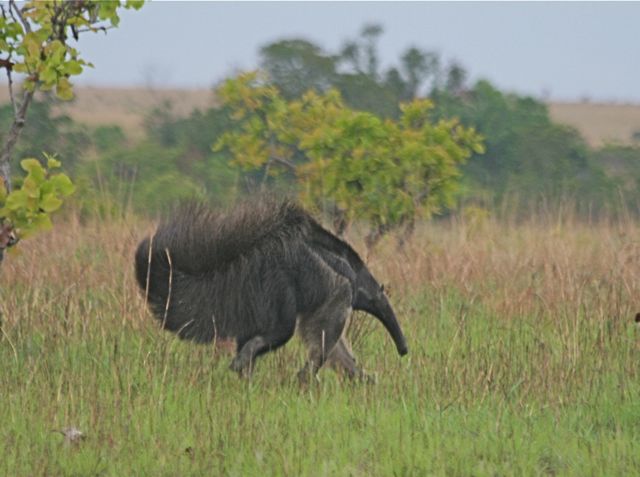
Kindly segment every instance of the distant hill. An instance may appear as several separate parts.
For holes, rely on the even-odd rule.
[[[615,142],[627,144],[632,142],[634,133],[640,135],[640,104],[633,105],[627,104],[608,104],[583,102],[579,103],[549,103],[550,114],[554,121],[570,125],[578,129],[591,146],[599,146],[607,142]]]
[[[76,87],[76,99],[69,103],[61,103],[60,110],[68,114],[76,121],[93,126],[104,124],[119,124],[127,135],[133,138],[141,137],[143,133],[142,127],[145,114],[153,108],[169,101],[175,114],[184,117],[197,108],[206,109],[215,104],[212,90],[128,88]],[[640,105],[590,103],[592,102],[569,103],[557,102],[549,104],[550,115],[554,120],[577,128],[591,145],[598,146],[611,141],[627,144],[631,142],[634,134],[640,133]],[[0,102],[8,102],[8,90],[4,87],[0,92]]]
[[[214,105],[214,98],[212,90],[131,88],[75,87],[75,100],[68,102],[60,102],[59,110],[67,114],[75,121],[92,126],[108,124],[118,124],[130,138],[137,138],[143,135],[143,123],[145,115],[155,107],[161,106],[166,102],[170,103],[175,114],[179,116],[188,116],[195,108],[206,109]],[[0,102],[4,103],[9,101],[8,89],[4,88],[0,90]]]

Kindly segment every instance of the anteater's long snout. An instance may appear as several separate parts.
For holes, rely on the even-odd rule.
[[[408,352],[408,347],[406,342],[406,338],[405,338],[399,325],[395,319],[395,325],[393,328],[393,332],[388,326],[387,329],[391,335],[393,339],[396,346],[398,352],[400,356],[405,356]]]
[[[388,300],[384,296],[384,302],[382,307],[384,311],[379,318],[391,336],[396,346],[398,352],[401,357],[408,353],[408,348],[406,340],[396,316]]]
[[[399,356],[403,356],[407,354],[408,352],[408,347],[405,340],[403,339],[402,343],[398,344],[396,344],[398,352],[401,355]]]

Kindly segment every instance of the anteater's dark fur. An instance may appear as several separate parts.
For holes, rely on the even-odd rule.
[[[330,353],[352,375],[359,373],[347,345],[341,338],[351,307],[368,311],[379,318],[392,335],[401,354],[406,353],[406,345],[393,311],[380,287],[357,254],[349,245],[321,227],[306,211],[293,202],[262,199],[243,204],[226,213],[215,212],[200,204],[183,207],[174,217],[161,223],[153,237],[143,240],[137,249],[135,266],[137,280],[154,314],[167,329],[178,333],[180,337],[207,343],[215,338],[236,339],[238,352],[231,368],[241,372],[251,369],[256,356],[285,344],[294,333],[297,323],[312,352],[307,367],[316,372]]]

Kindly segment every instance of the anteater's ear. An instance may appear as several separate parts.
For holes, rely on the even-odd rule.
[[[384,292],[385,290],[385,286],[383,283],[381,286],[381,291]]]

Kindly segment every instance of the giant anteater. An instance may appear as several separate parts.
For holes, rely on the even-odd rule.
[[[309,348],[309,359],[298,375],[303,379],[315,374],[327,359],[343,367],[350,377],[362,376],[343,336],[346,324],[352,309],[364,310],[380,320],[393,338],[400,356],[407,353],[406,342],[393,310],[383,290],[358,255],[348,244],[325,229],[297,204],[288,200],[277,201],[264,199],[243,203],[226,213],[216,212],[201,204],[191,204],[161,223],[152,237],[144,239],[138,246],[135,257],[136,278],[151,309],[164,328],[177,333],[181,338],[207,343],[215,339],[235,339],[238,351],[230,368],[244,375],[251,372],[257,356],[286,344],[297,328]]]

